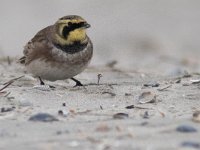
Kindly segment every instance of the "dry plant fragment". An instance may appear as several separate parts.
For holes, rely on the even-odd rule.
[[[10,82],[8,83],[3,87],[0,89],[0,91],[2,91],[7,88],[7,87],[13,83],[14,82]]]
[[[98,79],[97,83],[99,86],[100,80],[101,76],[102,78],[102,74],[99,74],[97,75]]]
[[[159,91],[163,91],[171,87],[173,85],[168,85],[162,88],[156,89]]]
[[[112,96],[116,96],[116,94],[112,92],[109,92],[105,91],[101,93],[104,94],[108,94]]]
[[[2,85],[5,85],[11,82],[13,83],[15,81],[19,79],[24,77],[24,75],[13,79],[12,79]]]
[[[21,76],[10,80],[2,85],[4,85],[5,86],[1,88],[0,91],[0,92],[7,88],[7,87],[13,83],[17,80],[25,76]]]
[[[17,80],[24,77],[24,75],[13,79],[12,79],[2,85],[7,85],[8,83],[12,83]]]

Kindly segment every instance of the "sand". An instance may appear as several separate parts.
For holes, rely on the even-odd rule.
[[[91,66],[84,72],[76,77],[86,86],[82,87],[74,87],[73,81],[58,81],[54,82],[44,81],[48,85],[55,86],[55,89],[40,89],[36,88],[39,84],[38,80],[25,73],[23,67],[13,62],[9,65],[4,59],[0,66],[0,88],[2,88],[4,83],[18,77],[23,76],[4,89],[0,96],[0,107],[5,109],[12,108],[7,112],[0,112],[0,150],[7,150],[13,149],[18,150],[25,150],[29,149],[36,150],[66,149],[103,150],[127,150],[131,149],[138,150],[161,150],[198,149],[200,136],[200,124],[192,120],[193,113],[200,109],[200,84],[192,84],[192,79],[199,79],[200,75],[193,72],[188,73],[183,72],[170,75],[162,75],[162,73],[152,73],[133,70],[124,70],[117,66],[104,65],[100,66]],[[46,113],[55,117],[58,121],[50,121],[45,122],[37,121],[29,121],[30,117],[40,113]],[[147,103],[141,104],[139,100],[144,100],[140,95],[145,92],[151,92],[156,97],[152,103],[150,95],[146,95]],[[159,87],[146,87],[142,85],[150,83],[159,83]],[[126,113],[121,119],[113,118],[113,115],[119,113]],[[98,74],[103,74],[98,85],[97,78]],[[182,131],[178,131],[177,127],[186,126]],[[126,106],[135,105],[128,110]]]

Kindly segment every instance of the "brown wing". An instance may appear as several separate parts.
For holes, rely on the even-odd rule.
[[[40,31],[34,36],[32,40],[31,40],[25,45],[23,53],[24,53],[24,55],[21,59],[20,57],[19,61],[22,65],[23,64],[27,65],[28,64],[32,61],[36,59],[44,57],[48,57],[48,55],[50,55],[49,51],[52,47],[51,43],[50,45],[49,37],[51,33],[51,27],[53,26],[49,26]]]

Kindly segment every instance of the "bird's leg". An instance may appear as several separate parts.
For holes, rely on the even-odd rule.
[[[41,77],[38,77],[40,82],[40,85],[36,86],[33,87],[35,88],[39,88],[37,89],[44,90],[55,89],[55,87],[50,85],[46,85],[42,80]]]
[[[40,82],[40,85],[44,85],[46,84],[42,81],[41,77],[38,77]]]
[[[72,80],[77,83],[76,84],[75,86],[83,86],[83,84],[81,82],[74,78],[71,78],[71,80]]]

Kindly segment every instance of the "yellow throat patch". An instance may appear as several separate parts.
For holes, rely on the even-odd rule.
[[[76,41],[80,41],[81,43],[85,40],[86,36],[86,30],[82,28],[78,29],[74,29],[76,30],[70,32],[66,40],[65,38],[60,36],[61,35],[56,34],[56,39],[60,44],[65,45],[72,44]]]
[[[82,28],[78,29],[74,29],[76,30],[70,32],[67,39],[68,42],[80,41],[81,42],[85,40],[86,36],[86,30]]]

